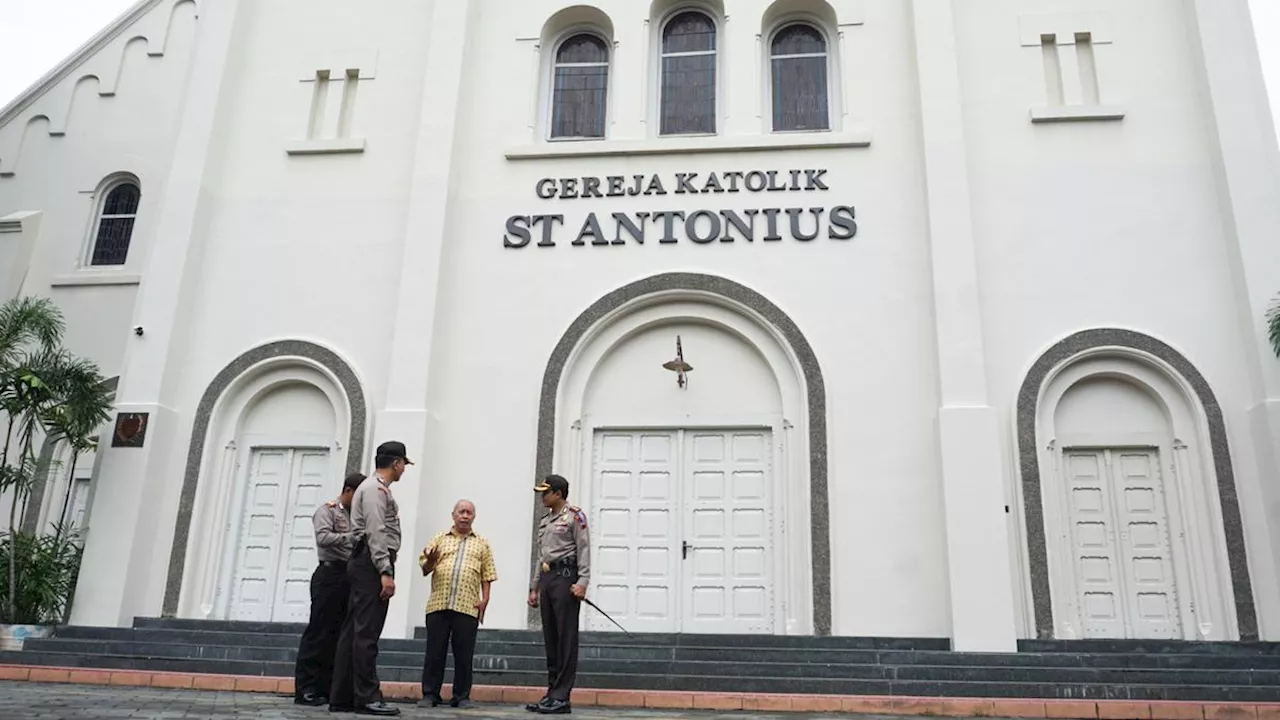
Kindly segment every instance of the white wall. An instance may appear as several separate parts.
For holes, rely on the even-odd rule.
[[[958,4],[967,131],[988,357],[987,367],[994,403],[1009,410],[1008,457],[1016,457],[1013,412],[1018,389],[1031,363],[1053,343],[1078,330],[1100,326],[1133,329],[1163,340],[1187,357],[1207,379],[1223,408],[1241,497],[1247,498],[1260,481],[1244,413],[1248,405],[1247,367],[1257,357],[1241,340],[1235,317],[1229,241],[1215,187],[1215,156],[1193,52],[1186,41],[1193,19],[1180,4],[1147,0],[1121,4],[1022,2]],[[1034,125],[1027,119],[1030,106],[1044,104],[1044,75],[1039,48],[1022,48],[1010,40],[1016,16],[1073,6],[1104,13],[1079,18],[1111,33],[1116,43],[1097,47],[1098,70],[1105,101],[1121,104],[1127,113],[1123,121]],[[1251,552],[1265,553],[1265,527],[1280,520],[1275,511],[1241,501]],[[1275,567],[1252,562],[1255,593],[1275,584]],[[1259,600],[1259,612],[1274,613]]]
[[[573,319],[599,297],[641,277],[678,270],[724,276],[760,292],[795,320],[818,356],[826,384],[834,633],[945,636],[951,633],[937,420],[938,401],[933,298],[911,4],[893,0],[832,0],[838,26],[838,131],[820,137],[841,147],[813,147],[814,137],[790,138],[795,147],[759,150],[766,107],[759,41],[767,0],[734,0],[722,33],[722,138],[686,141],[698,154],[664,151],[653,138],[649,3],[600,0],[616,41],[610,103],[612,158],[588,154],[592,144],[555,145],[559,157],[539,157],[542,97],[537,46],[548,19],[569,2],[473,0],[468,30],[433,36],[434,3],[390,0],[371,5],[283,0],[241,4],[193,239],[197,271],[170,361],[181,368],[162,395],[179,417],[171,440],[181,445],[152,471],[182,477],[195,406],[214,375],[241,352],[273,340],[302,337],[333,349],[349,361],[362,381],[371,414],[419,408],[424,398],[387,396],[392,353],[434,323],[425,404],[430,432],[403,439],[419,464],[420,501],[401,505],[419,520],[406,555],[446,524],[454,500],[466,496],[480,504],[478,528],[494,543],[500,576],[488,625],[523,626],[539,392],[548,356]],[[1222,403],[1234,457],[1251,456],[1244,364],[1256,361],[1232,322],[1237,310],[1214,177],[1215,159],[1184,5],[1151,0],[1117,4],[1083,1],[955,3],[990,400],[1006,416],[1007,485],[1017,483],[1013,405],[1027,368],[1042,351],[1070,332],[1098,326],[1126,327],[1164,339],[1197,365]],[[164,59],[144,61],[160,73],[140,96],[154,125],[117,108],[127,95],[97,100],[102,140],[78,145],[75,134],[29,145],[15,178],[0,178],[0,212],[46,209],[33,283],[72,270],[90,210],[77,193],[131,158],[152,203],[180,93],[179,42]],[[571,247],[587,213],[811,207],[857,206],[859,233],[853,240],[659,244],[657,230],[644,245]],[[1032,125],[1028,110],[1045,102],[1040,50],[1020,46],[1019,14],[1078,10],[1115,39],[1097,51],[1104,97],[1126,109],[1123,121]],[[460,52],[465,70],[458,107],[427,107],[428,113],[457,113],[441,238],[408,234],[410,212],[439,198],[413,196],[409,189],[445,157],[414,157],[424,131],[441,118],[420,116],[427,63]],[[288,155],[305,135],[316,69],[358,67],[361,75],[346,149],[363,137],[363,153]],[[101,356],[108,372],[127,339],[113,329],[129,315],[130,289],[74,287],[58,296],[75,315],[71,342]],[[828,193],[672,194],[675,173],[825,168]],[[534,194],[539,179],[657,173],[668,187],[663,197],[544,200]],[[439,296],[397,319],[400,269],[417,244],[442,243]],[[508,216],[563,213],[555,247],[503,247]],[[146,596],[158,613],[180,484],[167,482]],[[1262,542],[1276,511],[1244,506],[1251,543]],[[1244,461],[1235,468],[1241,488],[1255,487],[1275,470]],[[1253,565],[1255,586],[1275,586],[1274,567]],[[0,126],[0,156],[16,130]],[[417,581],[411,602],[425,599],[425,581]]]
[[[29,102],[15,101],[0,118],[0,217],[25,210],[42,212],[38,238],[21,293],[50,296],[65,313],[68,323],[66,347],[96,361],[107,378],[119,374],[138,284],[153,239],[151,230],[171,159],[178,115],[183,101],[196,22],[193,2],[162,0],[47,88],[40,88]],[[116,173],[133,173],[141,183],[142,199],[126,265],[88,269],[92,227],[100,198],[94,196],[103,180]]]
[[[847,30],[853,66],[877,66],[877,73],[849,78],[849,125],[870,128],[875,138],[870,149],[507,161],[502,151],[528,141],[530,90],[527,50],[517,54],[510,38],[537,36],[556,3],[529,3],[525,13],[501,13],[493,1],[480,5],[485,25],[467,52],[475,73],[469,80],[457,146],[464,154],[453,192],[429,407],[440,417],[439,434],[427,444],[440,494],[446,499],[467,494],[482,475],[503,504],[484,510],[483,520],[498,548],[499,573],[513,581],[497,584],[492,623],[520,623],[527,561],[530,475],[541,377],[551,350],[574,317],[602,295],[620,286],[655,273],[677,270],[723,275],[758,291],[789,313],[814,346],[826,378],[836,633],[948,634],[938,477],[931,420],[936,410],[928,306],[927,248],[919,211],[922,200],[910,73],[909,22],[902,3],[866,4],[866,27]],[[861,227],[857,240],[708,245],[647,243],[605,248],[569,246],[587,213],[770,207],[818,207],[856,203]],[[766,197],[762,194],[542,201],[533,192],[539,178],[658,172],[668,185],[676,173],[826,168],[831,191],[822,197]],[[736,3],[723,43],[748,57],[726,56],[728,94],[756,115],[758,94],[751,65],[765,2]],[[636,57],[648,8],[642,3],[601,3],[621,33],[615,77],[615,104],[638,111],[637,96],[646,92]],[[501,236],[508,214],[564,213],[556,248],[504,249]],[[639,127],[638,115],[616,116],[615,126]],[[447,503],[441,501],[434,517],[444,522]]]

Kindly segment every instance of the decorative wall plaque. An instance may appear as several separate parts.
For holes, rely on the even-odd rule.
[[[131,447],[138,448],[143,447],[146,435],[149,413],[122,413],[117,416],[112,442],[112,447]]]

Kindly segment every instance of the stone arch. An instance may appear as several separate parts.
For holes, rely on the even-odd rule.
[[[1169,417],[1175,432],[1193,435],[1180,439],[1197,446],[1204,468],[1191,468],[1201,483],[1211,483],[1216,487],[1218,524],[1206,529],[1206,533],[1221,533],[1226,557],[1236,629],[1241,640],[1257,640],[1258,629],[1232,464],[1221,408],[1205,378],[1187,358],[1166,343],[1141,333],[1124,329],[1104,328],[1080,331],[1056,343],[1034,362],[1019,391],[1016,416],[1027,551],[1036,638],[1047,640],[1055,637],[1054,601],[1051,589],[1040,452],[1045,448],[1040,436],[1047,396],[1055,379],[1080,363],[1100,358],[1122,360],[1146,371],[1153,380],[1144,379],[1141,373],[1126,373],[1123,379],[1156,396],[1167,413],[1176,413],[1179,402],[1192,417],[1190,421]],[[1170,389],[1160,391],[1155,384],[1165,381]]]
[[[179,603],[185,586],[193,582],[183,578],[188,559],[194,513],[202,471],[207,467],[206,446],[212,440],[211,426],[225,411],[224,400],[236,391],[244,389],[254,380],[274,371],[291,368],[305,368],[328,379],[326,393],[341,401],[348,431],[345,440],[345,473],[359,470],[364,454],[368,418],[366,400],[358,377],[348,363],[332,350],[311,342],[300,340],[285,340],[265,344],[243,353],[218,373],[203,394],[196,410],[171,550],[162,614],[166,617],[175,617],[179,611]],[[254,392],[260,394],[270,388],[260,388]],[[241,405],[252,402],[252,397]]]
[[[718,304],[741,314],[775,337],[787,353],[800,384],[807,437],[808,515],[811,524],[809,554],[812,591],[810,614],[815,635],[831,635],[830,537],[828,487],[825,386],[818,360],[803,332],[783,310],[755,291],[729,279],[712,275],[680,272],[655,275],[623,286],[598,299],[572,322],[551,353],[544,374],[540,396],[535,477],[552,472],[557,448],[558,411],[563,410],[563,383],[580,349],[597,333],[624,313],[649,302],[667,302],[690,299]],[[542,505],[533,497],[531,539],[536,539],[536,528]],[[530,626],[539,625],[539,616],[529,613]],[[531,549],[531,564],[536,558],[536,541]]]

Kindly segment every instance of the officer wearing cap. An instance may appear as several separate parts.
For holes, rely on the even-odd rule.
[[[350,507],[355,491],[367,476],[357,472],[347,476],[340,494],[336,500],[323,503],[312,515],[319,563],[310,580],[310,620],[301,638],[295,664],[295,703],[312,706],[325,705],[332,682],[333,666],[339,633],[344,622],[349,598],[349,588],[346,569],[351,552]]]
[[[571,712],[570,697],[577,671],[580,602],[585,597],[590,575],[590,539],[585,512],[567,503],[569,484],[565,478],[551,473],[535,487],[548,511],[540,522],[538,534],[539,558],[533,570],[528,601],[530,607],[540,607],[548,669],[548,692],[541,701],[527,705],[526,710],[543,714],[566,714]]]
[[[391,441],[378,446],[375,456],[375,474],[361,483],[352,499],[351,524],[355,543],[346,569],[350,585],[349,606],[339,639],[332,686],[329,698],[331,711],[387,716],[400,715],[399,709],[391,707],[383,701],[377,671],[378,640],[383,630],[390,598],[395,594],[394,568],[401,541],[401,528],[398,507],[389,487],[401,478],[410,462],[403,442]]]

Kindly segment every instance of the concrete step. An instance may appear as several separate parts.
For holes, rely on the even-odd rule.
[[[1280,656],[1247,652],[1237,655],[1218,653],[1196,655],[1181,653],[1148,654],[1092,653],[955,653],[939,651],[899,651],[750,648],[751,662],[809,665],[820,664],[909,666],[918,665],[1125,669],[1216,670],[1280,670]],[[298,645],[298,634],[233,632],[179,629],[73,627],[60,628],[53,638],[29,641],[31,648],[58,651],[64,642],[87,641],[92,651],[125,653],[112,643],[137,643],[191,648],[186,657],[232,656],[227,648],[273,649],[292,652]],[[743,656],[743,649],[676,646],[602,644],[599,638],[589,638],[579,652],[583,661],[675,661],[737,663]],[[532,658],[540,662],[543,655],[542,641],[499,642],[484,634],[477,646],[477,657]],[[382,640],[381,651],[421,656],[426,647],[422,640]],[[292,658],[292,655],[252,655],[255,659]],[[69,645],[69,652],[82,652],[84,645]]]
[[[580,659],[580,671],[615,675],[712,676],[751,678],[789,678],[895,680],[994,683],[1073,683],[1099,685],[1161,685],[1280,686],[1280,670],[1239,670],[1025,667],[1001,665],[905,665],[829,663],[774,663],[755,660],[734,662],[710,661],[603,659],[586,657]],[[30,640],[25,652],[86,656],[102,655],[148,660],[187,660],[237,663],[236,668],[265,664],[291,665],[296,655],[294,648],[125,642],[102,643],[90,640],[52,639]],[[540,673],[546,665],[540,656],[481,655],[476,655],[475,668],[495,671]],[[390,671],[421,668],[423,652],[400,652],[383,650],[379,655],[379,664]]]
[[[1027,641],[1019,653],[953,653],[947,641],[927,638],[822,638],[762,636],[625,635],[621,633],[585,633],[580,653],[579,686],[586,688],[664,691],[784,693],[934,697],[1177,700],[1269,702],[1280,700],[1280,643],[1180,643],[1127,641],[1075,643]],[[0,653],[0,663],[89,668],[291,678],[302,625],[137,618],[131,628],[65,627],[50,638],[29,640],[22,653]],[[540,632],[517,630],[481,630],[474,667],[479,685],[544,686],[545,662]],[[417,683],[426,643],[420,638],[381,641],[378,672],[384,681]]]
[[[1280,642],[1205,642],[1142,640],[1022,640],[1018,642],[1019,652],[1044,653],[1089,653],[1093,654],[1106,653],[1151,653],[1168,654],[1280,656]]]
[[[898,696],[923,697],[1020,698],[1063,698],[1089,700],[1197,700],[1207,702],[1280,702],[1280,691],[1274,687],[1203,685],[1174,686],[1133,684],[1121,686],[1063,682],[1048,683],[891,680],[868,680],[841,678],[802,678],[615,674],[583,670],[579,675],[579,688],[708,692],[736,692]],[[170,659],[145,659],[26,651],[20,653],[0,652],[0,664],[11,664],[120,669],[288,677],[292,672],[292,664]],[[476,684],[537,687],[545,682],[545,672],[518,672],[477,668],[475,675]],[[380,679],[391,682],[418,682],[421,676],[419,668],[380,668]]]

